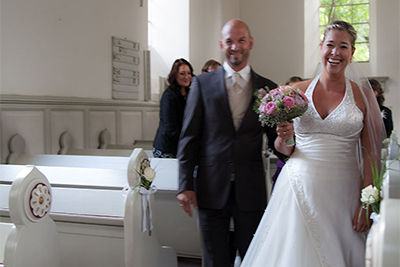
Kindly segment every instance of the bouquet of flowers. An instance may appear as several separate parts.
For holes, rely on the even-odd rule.
[[[302,115],[308,109],[308,99],[300,89],[285,85],[272,90],[267,87],[259,89],[256,93],[256,100],[253,108],[259,116],[259,120],[263,126],[266,125],[271,126],[291,120]],[[286,141],[286,145],[294,145],[294,141],[292,137]]]

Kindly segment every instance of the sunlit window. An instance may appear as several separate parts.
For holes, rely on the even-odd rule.
[[[155,94],[159,93],[162,86],[160,86],[160,79],[164,79],[168,74],[174,61],[178,58],[184,58],[189,60],[189,1],[185,0],[148,0],[148,40],[151,62],[151,83],[152,93]]]
[[[327,24],[336,20],[342,20],[352,24],[357,31],[358,35],[356,42],[356,50],[354,56],[355,60],[359,62],[368,62],[370,58],[369,38],[370,34],[370,27],[369,23],[370,19],[369,6],[369,0],[320,0],[319,17],[321,41],[323,37],[324,30]]]

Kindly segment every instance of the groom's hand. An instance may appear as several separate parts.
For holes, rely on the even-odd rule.
[[[194,209],[198,209],[196,197],[195,192],[190,190],[184,190],[186,191],[182,191],[179,195],[178,193],[177,198],[180,204],[179,204],[183,209],[190,217],[192,216],[191,207],[190,205],[193,204]]]

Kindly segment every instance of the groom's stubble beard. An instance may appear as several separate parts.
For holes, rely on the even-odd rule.
[[[249,57],[249,51],[238,51],[239,53],[238,52],[239,57],[238,57],[235,55],[234,54],[232,58],[230,53],[226,55],[227,59],[231,65],[236,67],[240,66],[245,63],[247,64],[247,61]]]

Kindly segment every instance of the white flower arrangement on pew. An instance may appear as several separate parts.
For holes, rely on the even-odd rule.
[[[362,189],[361,194],[361,200],[363,207],[366,211],[367,221],[369,228],[369,219],[373,220],[374,223],[377,223],[380,217],[380,204],[383,198],[382,193],[382,186],[385,174],[388,169],[385,164],[379,172],[379,167],[377,162],[371,162],[371,166],[373,178],[373,185],[370,185]],[[390,161],[389,166],[396,160],[400,157],[396,157],[396,158]],[[369,215],[370,207],[372,211],[371,215]],[[359,217],[361,214],[362,210],[360,210]]]
[[[140,164],[140,171],[139,171],[134,168],[134,169],[138,174],[140,178],[139,185],[137,186],[143,187],[147,190],[150,190],[151,185],[155,177],[155,173],[156,174],[154,169],[150,167],[150,162],[148,158],[143,158]]]
[[[150,195],[156,193],[157,189],[152,183],[155,177],[156,173],[154,169],[150,167],[150,162],[148,158],[143,158],[140,163],[139,171],[135,168],[133,168],[139,176],[139,184],[134,188],[138,188],[139,193],[141,193],[142,197],[142,203],[143,217],[142,224],[143,232],[147,231],[147,224],[149,224],[149,236],[151,236],[151,230],[153,229],[152,220],[152,212],[150,206]]]

